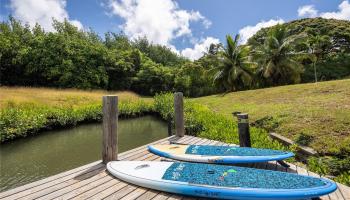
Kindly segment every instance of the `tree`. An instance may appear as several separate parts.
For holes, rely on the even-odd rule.
[[[180,66],[185,63],[189,61],[189,60],[183,57],[172,51],[169,47],[152,43],[148,41],[147,37],[142,37],[137,39],[132,42],[133,47],[138,49],[139,50],[147,56],[154,62],[160,64],[164,66],[172,66],[170,67],[176,66]]]
[[[317,72],[316,65],[318,61],[322,58],[324,54],[328,53],[327,50],[328,49],[330,48],[331,44],[330,37],[326,35],[313,35],[315,36],[310,36],[308,39],[309,46],[310,48],[310,52],[312,56],[313,66],[314,72],[315,82],[317,82]]]
[[[109,53],[111,58],[110,61],[112,62],[105,66],[108,74],[108,85],[107,89],[112,90],[123,90],[127,89],[127,90],[131,89],[132,85],[134,81],[133,80],[136,76],[141,67],[141,55],[138,49],[133,49],[125,51],[114,50]]]
[[[350,77],[350,66],[349,62],[350,54],[350,21],[348,20],[327,19],[321,18],[305,18],[284,23],[283,25],[287,28],[290,36],[302,34],[307,34],[307,40],[305,40],[305,45],[295,47],[295,51],[302,51],[311,53],[310,47],[307,43],[315,36],[318,36],[322,38],[329,38],[330,45],[323,46],[320,58],[318,56],[317,63],[313,62],[312,57],[302,56],[301,60],[304,67],[304,71],[301,77],[301,82],[314,82],[315,78],[314,65],[317,70],[317,77],[318,81],[323,80],[332,80],[342,78]],[[263,45],[269,33],[274,27],[263,28],[248,40],[248,45],[254,46]]]
[[[283,25],[277,25],[269,31],[266,38],[264,40],[263,44],[259,44],[254,47],[253,53],[254,57],[258,63],[258,67],[256,72],[258,79],[262,78],[263,82],[261,83],[264,85],[281,85],[295,83],[299,83],[301,79],[301,75],[303,71],[303,67],[298,60],[298,56],[307,54],[303,51],[299,51],[294,47],[299,43],[301,43],[306,36],[306,34],[290,35],[289,30]]]
[[[105,35],[105,39],[104,43],[107,48],[111,49],[124,50],[128,50],[132,48],[129,40],[126,35],[125,35],[122,33],[117,34],[112,32],[107,32]]]
[[[223,88],[227,92],[239,90],[248,88],[251,86],[253,79],[253,74],[252,70],[256,63],[250,61],[250,47],[246,45],[238,45],[239,40],[240,36],[236,35],[234,40],[230,35],[226,35],[226,46],[222,48],[221,52],[220,57],[222,64],[217,66],[215,69],[216,73],[214,77],[214,82]]]
[[[212,83],[212,76],[207,75],[207,70],[199,63],[201,62],[188,62],[181,67],[176,69],[175,74],[174,85],[175,91],[179,91],[183,92],[185,96],[188,96],[195,97],[207,95],[215,93],[216,90],[211,83]]]
[[[163,91],[172,91],[173,87],[174,79],[174,68],[166,67],[161,65],[154,62],[145,55],[142,59],[141,67],[136,76],[133,80],[133,90],[141,94],[146,95],[154,95]]]

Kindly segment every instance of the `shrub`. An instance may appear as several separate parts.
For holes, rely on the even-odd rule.
[[[300,133],[296,136],[295,141],[297,144],[305,146],[309,145],[312,141],[313,140],[313,136],[310,135],[302,132]]]

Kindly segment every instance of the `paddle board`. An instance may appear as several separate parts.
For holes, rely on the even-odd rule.
[[[124,181],[140,186],[157,190],[185,195],[223,199],[303,199],[316,197],[328,194],[336,190],[337,187],[335,183],[327,179],[318,178],[283,172],[233,166],[183,162],[163,162],[141,161],[112,161],[107,164],[107,169],[111,174]]]
[[[263,162],[277,160],[282,160],[294,156],[294,154],[290,152],[286,152],[277,150],[265,149],[243,147],[227,146],[200,145],[178,145],[172,144],[170,145],[149,145],[148,148],[151,152],[160,156],[183,161],[195,162],[210,163],[224,163],[228,164],[233,163],[248,163]]]

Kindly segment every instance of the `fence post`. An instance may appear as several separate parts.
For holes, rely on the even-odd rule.
[[[183,137],[185,133],[184,124],[184,117],[183,100],[183,93],[179,92],[178,92],[174,94],[175,119],[175,135],[181,137]]]
[[[238,126],[238,131],[240,147],[251,147],[250,134],[249,129],[249,125],[248,114],[246,113],[241,113],[236,115],[237,116]]]
[[[117,134],[118,118],[118,96],[115,96],[109,95],[107,96],[103,96],[103,109],[102,107],[103,113],[103,137],[102,156],[102,160],[105,164],[109,162],[110,161],[117,160],[118,149],[117,146],[118,138]]]

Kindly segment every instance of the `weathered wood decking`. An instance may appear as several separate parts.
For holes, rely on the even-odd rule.
[[[126,183],[115,178],[107,172],[105,166],[101,161],[97,161],[60,174],[55,175],[20,187],[0,193],[0,199],[88,199],[148,199],[161,200],[166,199],[170,200],[175,199],[196,199],[192,197],[186,197],[168,193],[161,192],[140,187]],[[145,145],[117,155],[120,160],[161,160],[160,157],[148,152]],[[151,143],[154,144],[169,144],[169,142],[174,142],[186,144],[200,144],[223,145],[228,145],[220,142],[190,136],[186,136],[179,138],[173,136]],[[285,168],[279,165],[275,162],[263,163],[248,165],[251,167],[274,170],[285,171],[292,173],[304,174],[312,176],[318,176],[318,175],[292,164],[290,168]],[[337,200],[350,199],[350,188],[341,184],[338,184],[339,189],[335,192],[329,195],[321,197],[321,199],[330,200]]]

